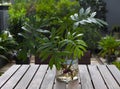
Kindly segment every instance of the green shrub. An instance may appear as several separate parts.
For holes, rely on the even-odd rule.
[[[17,45],[12,36],[9,35],[11,34],[7,31],[2,31],[4,32],[0,33],[0,58],[5,59],[9,61],[8,59],[10,59],[10,54],[11,56],[14,49],[15,46]]]
[[[26,15],[25,17],[26,14],[25,3],[17,3],[12,5],[11,5],[9,9],[9,30],[10,32],[13,36],[15,40],[19,43],[22,41],[22,38],[17,34],[23,31],[22,30],[21,28],[24,23],[26,20]]]
[[[80,7],[78,1],[63,0],[59,0],[55,1],[56,0],[50,0],[49,3],[45,3],[49,1],[43,0],[41,1],[40,1],[35,5],[36,11],[36,16],[35,16],[36,18],[37,26],[40,27],[44,28],[48,30],[52,29],[52,27],[57,28],[61,27],[63,30],[63,27],[60,26],[64,24],[64,28],[66,27],[65,25],[67,25],[63,22],[68,21],[69,21],[68,17],[70,17],[70,15],[76,12],[78,12],[78,11]],[[70,27],[72,26],[70,25],[69,25]]]
[[[120,62],[112,62],[112,64],[114,64],[120,71]]]
[[[105,36],[107,37],[104,37],[100,40],[98,44],[99,44],[99,49],[101,50],[99,54],[100,56],[105,57],[107,54],[107,56],[116,55],[117,56],[119,52],[119,49],[118,49],[120,46],[120,41],[117,41],[114,37],[110,36]]]

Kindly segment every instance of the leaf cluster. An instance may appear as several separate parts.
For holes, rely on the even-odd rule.
[[[9,57],[8,56],[9,54],[12,55],[12,53],[14,49],[14,48],[17,44],[14,40],[13,38],[8,31],[4,31],[0,33],[0,58],[7,59],[8,61]]]
[[[101,49],[100,53],[98,54],[104,57],[107,55],[109,56],[112,55],[116,55],[116,53],[120,51],[119,50],[118,48],[120,47],[120,41],[117,41],[114,37],[110,36],[106,36],[106,37],[101,39],[99,43],[99,49]]]

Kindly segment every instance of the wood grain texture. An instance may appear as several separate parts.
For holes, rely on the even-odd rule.
[[[15,88],[16,89],[26,89],[27,87],[34,75],[39,66],[37,65],[31,65],[29,69],[28,70],[24,75]]]
[[[109,71],[106,66],[102,65],[97,67],[99,68],[99,69],[107,85],[109,89],[120,89],[120,88],[113,77]]]
[[[118,82],[118,83],[120,87],[120,70],[119,72],[118,67],[117,69],[115,65],[107,65],[108,68],[114,77],[117,82]]]
[[[78,80],[73,81],[69,82],[66,86],[66,89],[81,89],[80,81]]]
[[[51,70],[50,67],[47,72],[43,81],[40,89],[52,89],[54,85],[53,86],[54,83],[56,71],[55,67],[54,66]]]
[[[8,68],[10,69],[6,71],[0,78],[0,89],[6,81],[13,75],[16,71],[17,70],[19,69],[20,65],[14,65],[10,68]]]
[[[55,66],[52,70],[48,68],[48,65],[14,65],[0,77],[0,89],[120,89],[120,71],[113,65],[79,65],[79,76],[78,80],[70,82],[66,84],[67,83],[57,81],[55,78],[56,73],[56,69]]]
[[[41,65],[35,75],[28,88],[29,89],[39,89],[42,83],[43,79],[46,74],[46,70],[47,72],[48,65]]]
[[[66,89],[66,83],[58,81],[59,80],[55,80],[55,83],[53,89]]]
[[[29,65],[24,65],[20,67],[21,68],[17,70],[15,74],[11,77],[1,89],[14,89],[15,86],[19,81],[22,77],[29,67]]]
[[[89,65],[88,68],[89,69],[92,80],[93,84],[95,88],[96,89],[108,89],[105,84],[100,73],[97,68],[97,66],[93,65]]]
[[[79,65],[79,74],[81,82],[82,89],[93,89],[92,80],[91,82],[90,74],[89,73],[86,65]]]

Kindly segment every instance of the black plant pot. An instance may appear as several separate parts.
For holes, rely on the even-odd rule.
[[[28,56],[25,60],[21,59],[18,59],[16,55],[14,55],[13,58],[14,61],[15,59],[16,64],[30,64],[30,58]]]
[[[8,62],[8,60],[0,58],[0,68],[1,68],[7,64]]]
[[[110,64],[117,59],[116,55],[112,55],[108,56],[107,54],[106,59],[107,63]]]
[[[26,60],[19,60],[21,59],[17,60],[16,59],[16,64],[30,64],[30,61],[28,57]]]
[[[50,58],[49,56],[46,60],[43,61],[42,58],[41,58],[37,56],[35,56],[35,64],[49,64]]]

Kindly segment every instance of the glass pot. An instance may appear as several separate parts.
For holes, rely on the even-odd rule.
[[[56,79],[60,81],[68,83],[68,82],[73,81],[78,79],[78,59],[73,59],[75,60],[71,59],[67,59],[62,65],[62,68],[60,70],[56,70]]]

